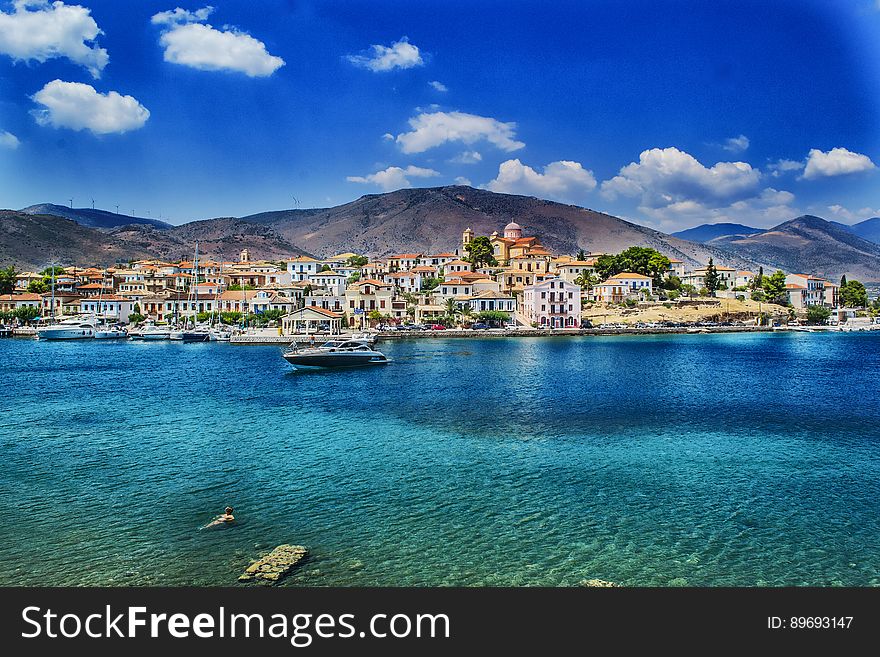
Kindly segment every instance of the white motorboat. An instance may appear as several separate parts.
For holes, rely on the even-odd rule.
[[[164,340],[169,338],[169,331],[168,327],[162,327],[154,325],[148,325],[140,332],[140,338],[144,340]]]
[[[124,328],[116,326],[98,326],[95,330],[94,339],[123,339],[128,337],[127,331]]]
[[[375,364],[383,364],[389,362],[386,356],[380,352],[373,349],[363,340],[335,339],[326,342],[320,346],[301,349],[295,347],[282,355],[286,360],[298,368],[327,368],[361,366]]]
[[[232,333],[228,330],[221,328],[214,328],[209,331],[210,341],[217,341],[226,342],[230,341]]]
[[[37,334],[40,339],[47,340],[82,339],[95,337],[95,325],[93,320],[74,317],[55,324],[42,327],[38,329]]]

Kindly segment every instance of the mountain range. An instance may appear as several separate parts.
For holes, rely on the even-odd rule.
[[[25,269],[43,268],[52,260],[66,264],[107,265],[117,261],[153,257],[173,260],[189,258],[198,240],[200,252],[210,259],[236,259],[240,250],[247,247],[254,258],[277,259],[300,254],[326,256],[350,250],[375,257],[404,252],[441,252],[459,249],[462,231],[469,226],[480,236],[502,231],[511,220],[521,224],[525,235],[536,235],[552,252],[573,254],[579,250],[614,253],[630,246],[648,246],[693,266],[706,263],[711,256],[716,264],[754,270],[759,266],[838,277],[842,274],[865,281],[880,281],[880,246],[857,235],[851,227],[805,215],[765,231],[737,224],[706,226],[670,235],[601,212],[531,197],[495,193],[464,186],[445,186],[366,195],[350,203],[330,208],[266,212],[248,216],[209,219],[172,226],[158,220],[127,217],[98,210],[69,208],[45,204],[14,211],[0,211],[0,264],[10,263]],[[880,218],[857,225],[867,236],[880,229]]]

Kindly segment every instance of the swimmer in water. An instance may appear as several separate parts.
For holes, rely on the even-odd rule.
[[[227,524],[234,522],[235,518],[234,519],[233,513],[234,509],[227,505],[223,514],[217,517],[204,527],[209,527]]]

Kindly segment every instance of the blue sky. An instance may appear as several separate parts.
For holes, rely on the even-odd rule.
[[[849,223],[880,214],[880,0],[825,1],[793,0],[606,2],[307,2],[272,0],[256,3],[215,0],[211,3],[95,0],[51,4],[35,0],[0,3],[0,207],[20,208],[40,201],[89,206],[178,222],[217,216],[240,216],[266,210],[337,205],[367,194],[399,188],[463,183],[492,190],[551,198],[615,214],[668,232],[705,222],[734,221],[767,227],[806,212]]]

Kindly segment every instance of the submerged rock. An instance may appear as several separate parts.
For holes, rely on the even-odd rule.
[[[586,580],[582,580],[578,585],[585,587],[609,588],[616,587],[621,587],[616,583],[599,579],[588,579]]]
[[[306,547],[284,544],[276,547],[268,554],[252,562],[238,580],[244,582],[258,580],[270,583],[276,582],[286,575],[298,564],[304,559],[308,552]]]

